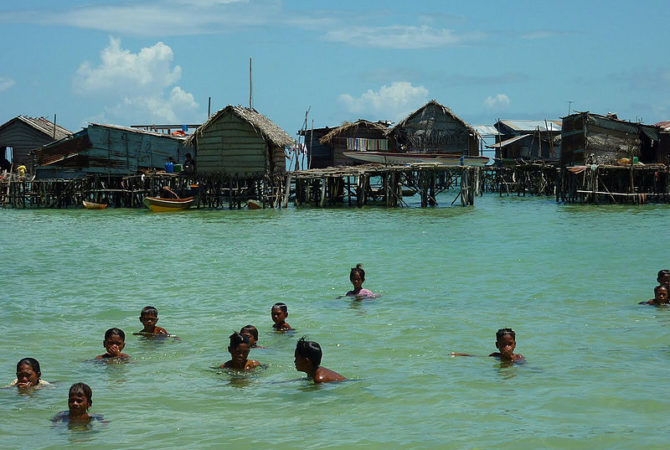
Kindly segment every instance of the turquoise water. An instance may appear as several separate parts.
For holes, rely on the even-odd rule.
[[[344,448],[352,446],[386,447],[521,448],[556,447],[665,447],[670,406],[667,377],[670,360],[670,311],[636,304],[653,297],[657,270],[670,267],[666,244],[669,206],[565,206],[546,199],[489,196],[477,198],[475,208],[387,209],[383,208],[191,211],[172,214],[152,214],[144,210],[1,210],[0,369],[7,383],[14,378],[16,361],[29,355],[41,361],[43,378],[56,385],[24,396],[11,389],[0,389],[0,442],[3,447],[209,447]],[[150,303],[159,309],[160,324],[181,340],[152,341],[128,335],[125,350],[133,362],[113,365],[89,361],[101,353],[104,330],[117,325],[129,334],[140,329],[139,310]],[[268,366],[250,376],[234,376],[212,368],[228,360],[228,335],[249,322],[259,327],[261,349],[250,355]],[[83,432],[50,425],[49,418],[67,407],[68,386],[81,380],[93,388],[93,409],[110,421]],[[319,342],[324,350],[323,364],[353,380],[314,387],[292,366],[295,341],[302,335]],[[517,349],[529,363],[506,368],[492,358],[449,357],[451,351],[486,355],[494,350],[495,330],[509,326],[517,331]],[[358,262],[367,272],[365,287],[384,295],[376,301],[360,302],[335,298],[349,290],[348,272]],[[295,336],[271,333],[270,306],[277,301],[287,302]],[[440,202],[448,205],[454,195],[448,193]]]

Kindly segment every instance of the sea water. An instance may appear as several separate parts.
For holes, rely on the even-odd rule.
[[[194,210],[156,215],[145,210],[0,210],[0,375],[7,385],[15,376],[15,362],[26,356],[40,360],[43,378],[54,385],[28,394],[0,388],[0,443],[1,447],[164,448],[263,447],[267,448],[428,447],[476,448],[601,447],[665,447],[670,406],[667,376],[670,363],[670,309],[637,304],[652,297],[658,269],[670,268],[667,242],[670,208],[666,205],[624,206],[581,206],[556,204],[549,198],[477,197],[475,207],[294,209],[276,210]],[[93,413],[103,414],[106,421],[83,430],[51,425],[50,418],[67,407],[68,388],[73,382],[85,382],[93,388]],[[215,368],[228,360],[228,335],[249,323],[259,328],[261,349],[253,349],[250,356],[267,366],[250,374],[232,374]],[[295,343],[303,335],[322,344],[323,365],[346,376],[351,381],[313,386],[293,366]],[[517,332],[517,352],[525,355],[528,364],[508,366],[486,356],[495,350],[495,331],[510,326]],[[103,352],[103,334],[110,326],[125,329],[129,364],[108,364],[91,360]],[[151,340],[130,334],[140,330],[139,311],[146,305],[158,307],[160,325],[180,339]],[[383,296],[373,302],[337,298],[350,289],[349,270],[360,262],[366,271],[365,287]],[[286,302],[294,334],[273,334],[270,310],[274,302]],[[445,193],[437,200],[448,206],[454,193]],[[481,357],[451,357],[449,352],[467,352]]]

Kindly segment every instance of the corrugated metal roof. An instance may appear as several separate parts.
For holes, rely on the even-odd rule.
[[[662,128],[665,131],[670,131],[670,121],[663,121],[655,124],[655,126]]]
[[[562,121],[558,120],[547,120],[545,125],[545,120],[501,120],[498,122],[518,132],[530,132],[537,131],[538,127],[542,131],[547,131],[547,126],[552,131],[557,132],[561,132]]]
[[[472,127],[478,132],[480,136],[485,137],[489,137],[496,136],[500,134],[498,130],[493,126],[485,125],[476,125]]]

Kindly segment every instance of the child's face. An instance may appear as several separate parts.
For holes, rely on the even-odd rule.
[[[273,307],[271,313],[273,322],[278,325],[284,323],[288,315],[288,313],[283,311],[280,307]]]
[[[295,356],[294,362],[296,370],[299,371],[304,372],[308,372],[311,368],[311,363],[308,358],[303,357],[298,354],[298,352],[295,352],[294,356]]]
[[[81,415],[85,414],[90,407],[88,400],[84,392],[77,391],[69,394],[68,403],[70,414],[77,415]]]
[[[125,343],[121,336],[117,335],[113,335],[108,338],[104,340],[103,344],[108,353],[113,354],[120,353],[123,349],[125,347]]]
[[[146,330],[151,330],[152,332],[155,327],[158,320],[158,316],[151,314],[145,314],[140,316],[140,320]]]
[[[251,332],[245,330],[240,333],[240,334],[244,336],[247,336],[250,342],[250,345],[253,346],[257,343],[257,339],[251,334]]]
[[[667,274],[667,273],[657,278],[657,280],[659,283],[660,284],[668,286],[670,285],[670,274]]]
[[[364,281],[364,280],[358,272],[354,272],[350,277],[350,280],[355,290],[360,290]]]
[[[35,372],[32,366],[26,363],[20,365],[17,371],[17,387],[22,389],[35,386],[39,383],[40,375],[42,375],[38,372]]]
[[[656,303],[668,303],[669,293],[667,289],[664,289],[660,288],[655,290],[655,299]]]
[[[501,339],[496,342],[496,346],[501,354],[501,356],[510,358],[513,354],[516,344],[515,339],[511,335],[507,334],[501,337]]]
[[[250,350],[250,346],[245,343],[241,343],[235,347],[228,347],[228,351],[230,352],[233,363],[241,365],[246,363]]]

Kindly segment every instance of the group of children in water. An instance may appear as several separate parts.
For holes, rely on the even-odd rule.
[[[321,346],[316,342],[308,341],[303,337],[298,340],[294,354],[294,362],[296,370],[307,374],[307,378],[315,383],[321,383],[347,380],[338,373],[321,366],[322,353]],[[247,358],[252,348],[260,349],[265,348],[257,344],[259,336],[257,327],[247,324],[239,331],[229,336],[230,341],[228,350],[232,358],[218,368],[240,371],[249,371],[261,366],[261,362]],[[92,420],[102,420],[102,416],[87,413],[92,404],[92,390],[86,383],[75,383],[69,388],[68,411],[59,412],[52,420],[56,422],[88,423]],[[16,372],[17,378],[10,384],[21,390],[35,388],[50,384],[42,379],[39,362],[33,358],[24,358],[17,363]],[[506,363],[525,363],[523,355],[514,353],[516,345],[516,332],[509,327],[497,330],[495,347],[499,350],[488,355]],[[106,352],[95,359],[126,359],[130,356],[122,352],[125,346],[125,333],[120,328],[110,328],[105,333],[103,344]],[[147,336],[170,336],[165,329],[156,325],[158,321],[158,310],[152,306],[146,306],[140,313],[139,319],[144,328],[135,334]],[[659,284],[654,290],[655,295],[654,299],[640,303],[659,306],[669,304],[670,270],[660,270],[657,277]],[[350,280],[354,288],[345,295],[359,299],[378,297],[374,293],[362,287],[366,274],[359,263],[350,273]],[[274,330],[281,333],[294,330],[286,321],[288,315],[287,304],[279,302],[273,305],[271,309]],[[451,353],[451,356],[475,356],[467,353]]]

